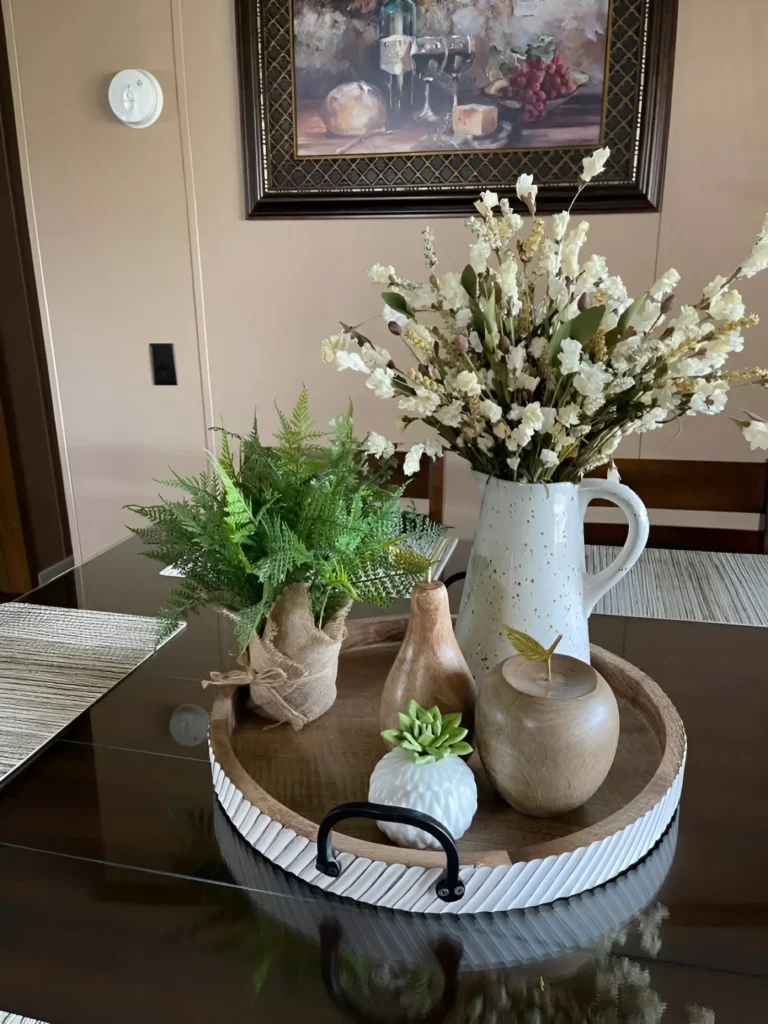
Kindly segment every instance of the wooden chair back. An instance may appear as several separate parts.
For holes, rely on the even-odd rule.
[[[616,463],[623,483],[636,492],[648,508],[728,513],[752,513],[760,517],[758,530],[722,528],[653,525],[650,532],[649,547],[756,553],[768,553],[768,463],[735,463],[690,460],[617,459]],[[585,529],[587,542],[597,544],[623,544],[628,528],[622,524],[588,523]],[[606,477],[607,467],[601,467],[592,475]],[[594,504],[610,505],[601,501]]]
[[[403,471],[405,452],[396,452],[397,467],[391,481],[395,485],[406,484],[404,496],[411,499],[426,499],[428,503],[428,509],[429,515],[434,521],[442,524],[444,520],[444,457],[438,458],[433,461],[425,457],[422,458],[419,471],[411,477],[406,477]]]

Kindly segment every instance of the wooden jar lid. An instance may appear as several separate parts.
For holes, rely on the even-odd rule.
[[[503,663],[502,673],[507,682],[517,690],[530,696],[561,701],[577,699],[594,691],[601,677],[593,667],[572,656],[554,654],[551,660],[551,680],[549,680],[546,663],[532,662],[521,655],[512,656]]]

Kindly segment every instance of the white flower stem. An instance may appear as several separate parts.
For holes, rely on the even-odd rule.
[[[588,183],[581,184],[573,198],[568,208],[567,213],[570,215],[574,205],[581,193],[586,187]]]

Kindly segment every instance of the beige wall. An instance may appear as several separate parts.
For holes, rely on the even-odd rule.
[[[245,221],[243,212],[232,0],[67,0],[2,0],[12,53],[18,62],[17,100],[30,206],[39,243],[38,268],[45,302],[62,437],[71,475],[71,501],[84,557],[124,535],[122,503],[152,499],[152,477],[200,465],[205,427],[223,417],[234,430],[246,426],[256,404],[266,431],[274,426],[273,398],[287,407],[306,380],[318,419],[325,420],[353,397],[360,427],[393,432],[394,407],[377,401],[354,374],[338,375],[319,361],[318,342],[341,318],[357,322],[377,313],[380,303],[364,272],[372,262],[394,263],[405,275],[419,273],[419,220]],[[768,5],[758,0],[681,0],[680,31],[664,213],[594,216],[590,246],[605,255],[634,291],[648,286],[657,270],[676,265],[692,292],[745,253],[768,205],[768,140],[764,126],[761,41],[768,37]],[[166,96],[161,120],[146,131],[129,131],[112,118],[105,106],[106,83],[114,70],[144,66],[159,77]],[[687,419],[673,444],[666,430],[642,439],[643,457],[750,458],[728,418],[711,419]],[[449,520],[470,533],[477,503],[465,467],[457,461],[449,472]],[[151,386],[147,347],[152,340],[176,344],[180,386],[174,389]],[[432,222],[444,265],[462,265],[466,235],[460,218]],[[742,364],[768,361],[768,335],[758,327]],[[766,288],[756,279],[745,289],[750,307],[768,317]],[[713,55],[729,88],[712,89]],[[749,396],[748,408],[768,415],[766,396]],[[641,452],[637,439],[625,454]]]

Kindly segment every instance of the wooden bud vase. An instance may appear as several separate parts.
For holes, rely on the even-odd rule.
[[[540,818],[565,813],[583,805],[603,783],[615,757],[619,735],[619,712],[615,694],[603,678],[589,665],[573,657],[555,654],[551,660],[552,678],[549,682],[546,664],[532,662],[518,655],[498,664],[480,684],[476,710],[476,744],[485,769],[498,792],[517,811]]]
[[[406,710],[410,700],[415,699],[425,710],[437,705],[443,713],[462,712],[462,725],[469,729],[468,742],[472,737],[476,693],[474,680],[454,636],[447,591],[441,582],[424,582],[415,584],[412,592],[410,617],[403,642],[385,683],[381,698],[380,721],[382,730],[399,728],[397,713]]]

